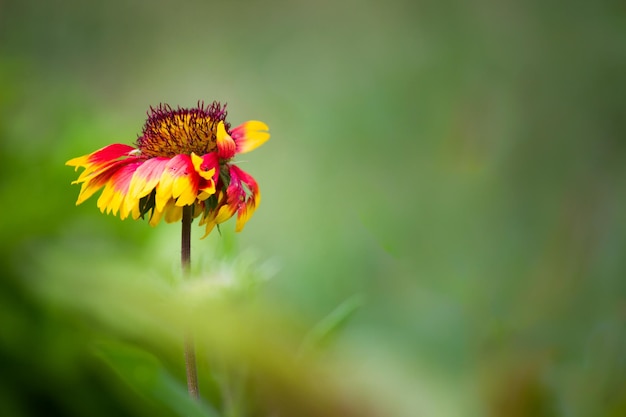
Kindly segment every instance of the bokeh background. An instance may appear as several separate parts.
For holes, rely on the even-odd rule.
[[[626,416],[626,112],[626,8],[619,2],[369,0],[232,2],[141,0],[78,1],[1,0],[0,9],[0,414],[4,416],[179,416]],[[234,234],[232,222],[203,241],[199,227],[192,230],[194,281],[182,283],[178,271],[179,226],[163,224],[156,228],[98,213],[95,197],[76,208],[77,187],[69,184],[77,175],[64,161],[112,143],[133,143],[141,131],[148,107],[162,102],[189,108],[199,100],[227,102],[233,125],[255,118],[270,124],[272,140],[242,159],[241,166],[259,181],[264,199],[242,234]],[[186,325],[196,332],[203,402],[195,405],[186,396],[181,340]]]

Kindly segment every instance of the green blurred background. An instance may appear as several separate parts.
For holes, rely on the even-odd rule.
[[[0,415],[7,416],[308,416],[626,416],[626,128],[626,8],[619,2],[474,1],[232,1],[228,2],[141,0],[75,1],[0,0],[0,265]],[[203,241],[199,227],[192,231],[194,282],[182,283],[178,275],[179,225],[151,226],[100,214],[94,198],[75,208],[79,187],[69,183],[78,176],[63,162],[111,143],[133,143],[140,133],[148,107],[161,102],[188,107],[200,100],[227,102],[232,125],[254,118],[270,125],[272,140],[239,160],[261,185],[263,203],[242,234],[234,234],[232,222]],[[203,401],[199,406],[186,399],[181,343],[182,327],[193,325],[197,339]]]

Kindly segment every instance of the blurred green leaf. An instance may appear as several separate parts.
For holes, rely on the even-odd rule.
[[[218,413],[211,407],[203,401],[196,401],[189,396],[186,386],[179,381],[169,373],[155,356],[136,347],[120,343],[109,342],[100,343],[95,353],[106,362],[120,377],[130,387],[153,402],[162,404],[177,415],[183,417],[219,417]]]
[[[365,297],[361,294],[355,294],[345,300],[326,316],[317,323],[313,327],[305,336],[299,348],[299,354],[302,355],[310,352],[315,349],[319,348],[330,341],[334,337],[338,334],[358,308],[362,306],[365,302]]]

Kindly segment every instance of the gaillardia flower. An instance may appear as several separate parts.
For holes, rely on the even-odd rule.
[[[155,109],[151,107],[144,128],[134,147],[122,144],[112,144],[87,155],[69,160],[66,165],[85,168],[73,184],[82,184],[76,205],[81,204],[99,190],[104,188],[96,204],[102,212],[118,214],[122,220],[129,216],[138,219],[148,215],[153,227],[163,218],[167,223],[181,220],[183,206],[192,206],[194,218],[200,216],[200,225],[206,225],[206,237],[215,226],[227,220],[237,213],[236,231],[240,231],[260,203],[259,188],[254,178],[232,163],[235,155],[253,150],[269,139],[268,126],[261,121],[249,121],[232,129],[226,118],[226,107],[217,102],[205,107],[204,102],[199,102],[197,107],[172,109],[169,105],[161,105]]]

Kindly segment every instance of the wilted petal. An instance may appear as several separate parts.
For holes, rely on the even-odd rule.
[[[198,195],[198,200],[204,200],[216,192],[216,184],[219,174],[219,158],[215,152],[212,152],[201,157],[192,152],[191,159],[195,170],[200,177],[198,186],[198,190],[201,191]]]

